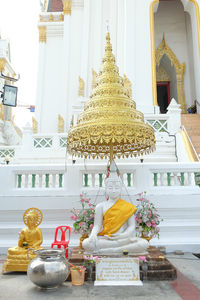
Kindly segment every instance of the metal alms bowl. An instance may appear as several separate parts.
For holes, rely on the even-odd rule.
[[[46,249],[42,249],[40,250],[36,250],[32,251],[38,256],[36,258],[31,261],[28,267],[27,274],[30,280],[36,285],[41,288],[43,288],[48,289],[57,287],[65,281],[69,270],[68,263],[64,256],[64,251],[62,250]]]

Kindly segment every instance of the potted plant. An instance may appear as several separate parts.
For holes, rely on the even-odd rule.
[[[149,241],[151,239],[154,237],[158,237],[159,239],[159,233],[160,229],[158,226],[162,220],[159,215],[157,210],[152,202],[149,201],[146,197],[146,192],[142,192],[144,193],[137,194],[139,195],[137,207],[137,210],[135,216],[136,223],[137,235],[142,237]]]
[[[94,225],[94,221],[95,205],[96,204],[92,203],[90,198],[86,198],[82,193],[80,196],[81,209],[77,209],[73,208],[71,211],[72,215],[69,217],[74,221],[73,225],[74,231],[77,233],[81,233],[82,235],[80,239],[80,246],[82,249],[82,241],[86,238],[87,238],[92,229]]]
[[[92,275],[93,267],[94,263],[98,260],[98,256],[89,255],[85,255],[83,256],[84,260],[84,266],[86,267],[87,271],[87,272],[88,278],[87,276],[88,281],[92,281]]]

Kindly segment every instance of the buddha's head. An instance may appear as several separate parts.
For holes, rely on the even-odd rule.
[[[111,199],[116,200],[120,197],[122,188],[122,182],[120,178],[116,172],[111,172],[109,176],[105,181],[105,185],[106,195]]]
[[[37,216],[34,212],[30,212],[29,214],[28,212],[27,219],[27,224],[28,228],[29,228],[31,229],[36,227]]]

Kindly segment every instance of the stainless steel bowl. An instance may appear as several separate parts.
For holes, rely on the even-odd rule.
[[[65,281],[69,270],[68,263],[64,256],[64,251],[62,250],[46,249],[43,249],[39,250],[33,251],[37,256],[36,258],[31,261],[28,267],[27,274],[29,278],[33,283],[41,288],[43,288],[48,289],[57,287]]]

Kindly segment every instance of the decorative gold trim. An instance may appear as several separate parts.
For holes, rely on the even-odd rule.
[[[55,15],[51,13],[50,15],[40,15],[39,18],[40,22],[62,22],[64,21],[64,17],[63,13],[62,13],[58,15],[57,14]]]
[[[97,79],[98,75],[94,69],[92,67],[92,89],[94,89],[96,87],[97,83]]]
[[[156,74],[155,53],[155,40],[154,21],[154,5],[160,1],[158,0],[153,0],[150,6],[150,22],[151,40],[151,50],[152,68],[152,82],[153,100],[153,105],[157,105],[157,93]],[[200,58],[200,19],[199,6],[196,0],[188,0],[188,1],[193,3],[195,7],[196,14],[197,32],[198,38],[199,56],[199,60]]]
[[[131,81],[127,78],[126,74],[124,74],[123,81],[124,86],[128,91],[130,98],[132,98],[132,85]]]
[[[54,18],[52,12],[49,16],[49,21],[52,22],[54,21]]]
[[[48,0],[44,0],[43,8],[43,12],[46,12],[47,10],[47,6]]]
[[[0,58],[0,72],[3,72],[5,70],[6,60],[4,58]]]
[[[4,107],[2,103],[0,103],[0,119],[3,120],[4,120]]]
[[[39,42],[43,42],[46,43],[46,26],[38,26],[39,32]]]
[[[60,22],[64,21],[64,15],[62,14],[60,14],[59,19],[59,21],[62,21]]]
[[[43,215],[41,210],[37,208],[33,207],[34,208],[30,208],[25,211],[23,216],[23,220],[25,225],[28,225],[28,217],[29,215],[33,215],[34,217],[34,222],[33,220],[34,227],[38,227],[41,223],[43,219]]]
[[[59,113],[58,118],[58,133],[63,133],[64,131],[64,119],[63,118]]]
[[[186,113],[185,90],[184,92],[184,79],[185,67],[185,63],[181,64],[175,54],[171,49],[166,43],[165,38],[164,34],[163,37],[161,44],[158,47],[155,53],[155,58],[156,66],[158,67],[160,66],[160,62],[165,53],[171,62],[171,65],[175,67],[176,71],[177,83],[178,103],[181,105],[182,113]]]
[[[155,106],[159,105],[157,103],[157,94],[156,77],[156,71],[155,54],[155,40],[154,23],[154,5],[160,1],[158,0],[153,0],[153,1],[150,6],[150,22],[151,40],[151,52],[152,70],[152,89],[153,101],[153,105]]]
[[[85,84],[83,79],[79,76],[79,85],[78,96],[80,97],[84,97]]]
[[[33,117],[32,118],[32,125],[33,133],[36,134],[38,133],[38,124],[37,120]]]
[[[64,15],[71,15],[71,13],[72,1],[70,0],[62,0],[63,4],[63,9]]]
[[[156,78],[157,82],[169,82],[170,80],[169,76],[166,71],[162,66],[156,66]]]
[[[191,162],[197,161],[196,157],[192,148],[189,140],[187,135],[186,134],[184,130],[180,130],[180,133],[182,137],[185,147],[188,157]]]

